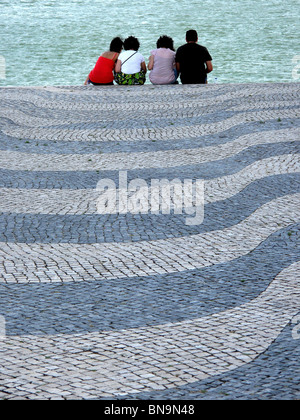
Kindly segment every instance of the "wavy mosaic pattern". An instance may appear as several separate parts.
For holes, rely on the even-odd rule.
[[[0,360],[1,372],[0,398],[78,398],[82,399],[131,398],[205,399],[204,386],[211,397],[226,398],[217,389],[234,381],[239,384],[240,397],[279,398],[279,392],[265,391],[268,380],[274,389],[283,383],[289,399],[298,399],[300,391],[296,381],[290,379],[289,352],[295,352],[296,334],[285,335],[300,311],[299,231],[300,207],[299,84],[252,84],[241,85],[106,87],[1,88],[0,177],[0,315],[2,331]],[[176,179],[179,184],[190,178],[204,180],[204,221],[197,226],[186,225],[184,214],[98,214],[96,205],[99,193],[95,186],[100,179],[110,179],[118,189],[119,171],[127,171],[128,180]],[[263,354],[267,354],[265,366],[259,369],[258,382],[251,396],[243,381],[248,378],[250,382]],[[287,356],[284,364],[276,351],[282,342]],[[297,366],[293,376],[300,375]],[[147,189],[140,197],[147,198]]]

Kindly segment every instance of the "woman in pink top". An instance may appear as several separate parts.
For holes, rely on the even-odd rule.
[[[152,84],[172,84],[176,82],[178,75],[176,71],[175,60],[175,52],[173,39],[165,35],[159,38],[157,42],[157,49],[152,51],[149,60],[148,69],[151,70],[149,77]]]

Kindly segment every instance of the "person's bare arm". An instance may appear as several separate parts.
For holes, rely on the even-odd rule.
[[[206,64],[206,73],[209,73],[213,71],[213,66],[211,61],[207,61]]]
[[[141,70],[145,73],[147,73],[147,69],[146,64],[147,63],[143,62],[141,64]]]
[[[121,61],[118,59],[115,65],[115,71],[116,73],[120,73],[121,71]]]
[[[149,59],[148,68],[150,70],[154,69],[153,68],[154,62],[154,57],[152,54]]]
[[[180,72],[180,63],[178,62],[176,62],[176,69],[179,74]]]

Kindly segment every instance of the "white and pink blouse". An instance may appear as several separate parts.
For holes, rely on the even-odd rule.
[[[149,78],[152,84],[169,84],[174,83],[175,79],[174,68],[175,70],[175,51],[165,48],[160,48],[151,51],[151,55],[154,57],[154,61],[153,68],[150,73]]]

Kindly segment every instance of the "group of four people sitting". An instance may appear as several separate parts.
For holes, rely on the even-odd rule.
[[[203,84],[207,83],[207,74],[213,70],[212,62],[212,58],[207,49],[207,48],[198,44],[198,33],[194,30],[190,30],[186,32],[186,44],[181,46],[175,52],[173,39],[165,35],[160,37],[157,42],[157,48],[151,52],[148,65],[146,66],[145,60],[142,54],[138,52],[140,45],[138,39],[132,36],[128,37],[124,42],[118,37],[112,40],[109,51],[104,52],[98,59],[95,66],[86,79],[84,84],[103,85],[113,85],[114,81],[120,85],[143,85],[146,80],[147,67],[150,72],[149,78],[152,84],[162,85],[178,83],[176,79],[180,76],[181,84]]]

